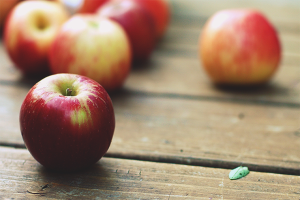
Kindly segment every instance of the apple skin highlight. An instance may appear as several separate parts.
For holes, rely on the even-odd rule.
[[[20,128],[24,142],[29,151],[36,160],[45,167],[53,170],[62,171],[77,171],[89,167],[98,161],[107,151],[111,143],[115,127],[115,119],[113,107],[110,97],[102,86],[93,80],[83,76],[68,74],[58,74],[49,76],[45,78],[32,87],[25,98],[20,111]],[[66,92],[67,88],[71,88],[72,92],[67,96]]]
[[[221,11],[212,16],[205,25],[199,39],[199,57],[205,70],[214,83],[220,84],[237,85],[248,85],[261,84],[267,82],[274,74],[277,70],[281,59],[281,45],[276,31],[270,22],[260,13],[254,10],[242,10],[227,10]]]

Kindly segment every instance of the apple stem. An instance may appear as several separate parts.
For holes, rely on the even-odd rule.
[[[71,96],[72,90],[69,88],[67,88],[66,91],[66,96]]]

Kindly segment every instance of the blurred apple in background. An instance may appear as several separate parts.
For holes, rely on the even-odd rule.
[[[138,62],[142,62],[148,59],[154,48],[156,41],[155,35],[154,22],[148,12],[144,10],[144,8],[137,3],[131,0],[119,0],[115,1],[111,1],[101,7],[98,11],[98,15],[102,17],[107,17],[119,23],[124,29],[129,37],[132,49],[134,61]]]
[[[72,13],[94,13],[104,4],[111,0],[60,0],[62,3],[72,11]]]
[[[49,54],[50,66],[52,73],[72,73],[86,76],[98,82],[107,90],[113,90],[122,86],[130,71],[131,67],[131,55],[132,57],[130,43],[124,30],[118,23],[106,18],[101,18],[95,15],[77,14],[68,20],[61,28],[51,47]]]
[[[226,10],[218,12],[207,21],[200,36],[199,43],[199,54],[202,64],[212,81],[218,84],[241,85],[261,84],[269,80],[278,68],[281,57],[281,45],[276,31],[271,23],[259,12],[254,10],[253,10],[242,9],[238,10]]]
[[[170,19],[171,11],[169,3],[169,1],[165,0],[134,0],[142,6],[143,6],[146,11],[149,12],[153,19],[155,24],[155,28],[156,38],[158,39],[162,37],[167,29]]]
[[[61,5],[55,2],[45,1],[23,1],[13,8],[6,21],[4,32],[4,43],[7,51],[11,59],[18,68],[25,74],[31,76],[40,76],[47,73],[49,70],[47,54],[48,55],[49,48],[53,41],[60,27],[68,18],[68,14]]]
[[[20,0],[1,0],[0,9],[0,28],[2,27],[7,16],[10,11],[19,1]]]

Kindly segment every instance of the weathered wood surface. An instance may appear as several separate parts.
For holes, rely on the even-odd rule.
[[[202,69],[197,54],[197,41],[203,25],[208,16],[195,14],[188,16],[178,17],[176,13],[166,36],[158,46],[149,62],[144,66],[134,68],[131,73],[123,89],[112,96],[116,114],[117,123],[115,135],[108,155],[147,160],[157,160],[190,164],[224,167],[230,168],[238,163],[246,163],[254,170],[300,174],[300,116],[300,29],[296,29],[300,22],[292,19],[295,14],[292,7],[287,23],[283,23],[277,18],[272,18],[278,26],[283,45],[283,61],[280,69],[270,84],[262,87],[245,89],[221,88],[212,85]],[[24,146],[19,129],[18,115],[21,104],[30,87],[37,81],[24,78],[8,59],[2,44],[0,44],[0,133],[0,145]]]
[[[85,171],[73,174],[64,174],[47,171],[33,159],[27,150],[7,148],[1,147],[0,152],[0,198],[31,199],[143,199],[253,199],[292,199],[299,200],[300,192],[300,177],[267,173],[252,172],[244,178],[237,180],[229,180],[228,175],[230,170],[160,163],[128,160],[109,158],[103,158],[95,165]]]
[[[236,199],[300,199],[300,183],[299,176],[293,176],[254,172],[255,171],[300,175],[300,1],[285,0],[279,1],[211,0],[172,0],[173,18],[166,36],[157,46],[150,61],[143,66],[134,67],[122,90],[111,95],[116,113],[116,129],[112,144],[106,156],[89,170],[76,174],[58,174],[47,171],[33,160],[27,150],[0,147],[0,198],[32,199],[36,198],[55,199],[91,197],[118,199]],[[221,8],[251,7],[262,10],[277,28],[282,43],[283,53],[280,69],[270,83],[264,86],[253,88],[223,88],[212,85],[202,68],[199,60],[197,43],[203,24],[214,13]],[[37,80],[25,78],[13,66],[6,54],[2,42],[0,42],[0,145],[25,148],[20,132],[18,117],[21,104],[28,91]],[[230,181],[228,177],[229,169],[241,164],[247,166],[252,170],[248,176],[237,181]],[[185,165],[199,165],[208,167],[187,166]],[[48,185],[41,191],[42,186]],[[144,161],[155,161],[159,163]]]

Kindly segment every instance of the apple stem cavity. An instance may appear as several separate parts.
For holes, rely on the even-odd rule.
[[[71,95],[72,91],[70,88],[67,88],[66,91],[66,96],[73,96]]]
[[[42,31],[46,29],[49,25],[49,21],[48,20],[44,15],[40,14],[37,18],[36,25],[38,29]]]

